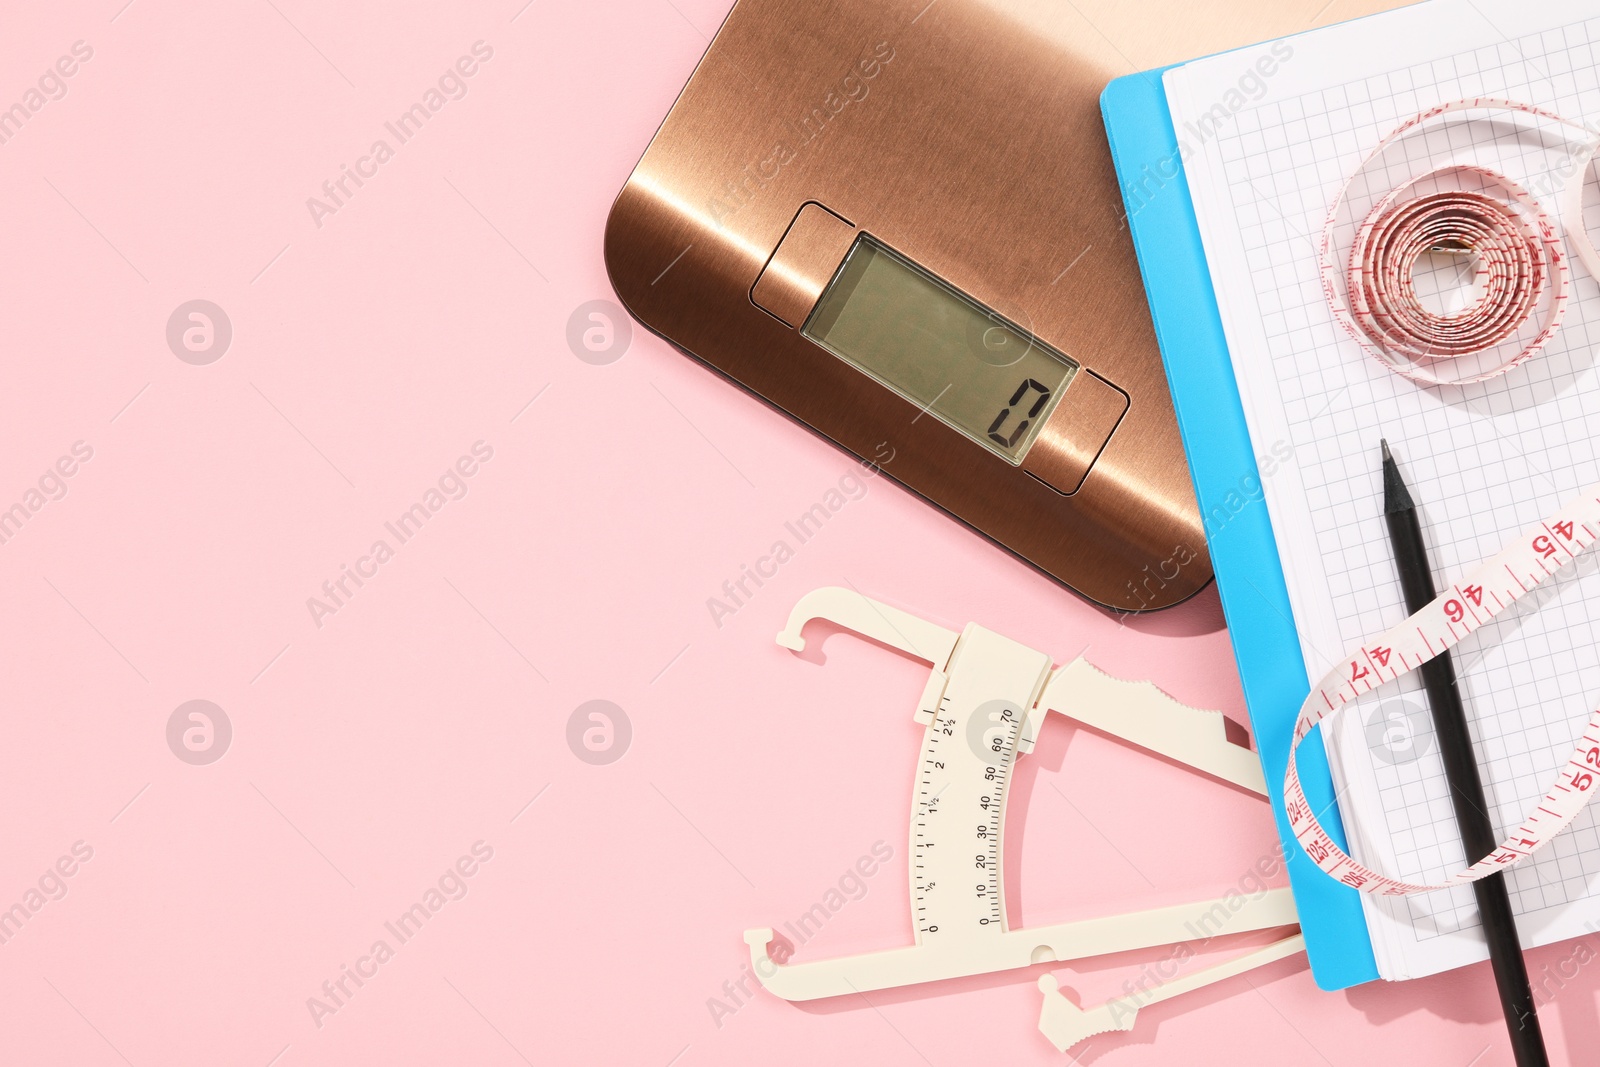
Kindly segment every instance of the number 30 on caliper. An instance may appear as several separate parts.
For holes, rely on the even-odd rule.
[[[1005,805],[1017,757],[1032,750],[1043,718],[1050,710],[1263,796],[1264,779],[1255,754],[1226,740],[1223,715],[1182,706],[1150,684],[1111,679],[1080,658],[1053,670],[1051,657],[972,623],[959,634],[845,589],[824,587],[801,598],[777,641],[786,648],[803,650],[803,626],[821,618],[930,663],[932,672],[914,718],[926,727],[913,788],[910,869],[914,946],[842,958],[784,965],[770,958],[771,928],[746,931],[753,969],[767,989],[788,1001],[810,1000],[1191,941],[1219,902],[1214,900],[1013,931],[1007,926],[1002,882]],[[1038,980],[1044,996],[1039,1028],[1062,1051],[1099,1032],[1131,1029],[1137,1009],[1295,953],[1304,947],[1298,934],[1228,961],[1086,1010],[1069,1003],[1050,974]],[[1275,889],[1230,905],[1230,934],[1297,924],[1289,889]]]

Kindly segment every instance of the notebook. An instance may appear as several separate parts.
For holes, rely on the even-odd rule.
[[[1323,223],[1336,193],[1383,135],[1432,105],[1467,97],[1504,97],[1600,124],[1600,2],[1433,1],[1171,68],[1163,86],[1186,181],[1254,455],[1279,459],[1259,473],[1300,649],[1312,677],[1405,615],[1381,511],[1378,441],[1389,439],[1422,510],[1438,579],[1459,576],[1583,486],[1600,479],[1600,287],[1574,263],[1573,294],[1562,328],[1541,355],[1511,373],[1474,386],[1421,388],[1366,356],[1332,319],[1321,289],[1317,252]],[[1546,789],[1600,695],[1600,557],[1590,556],[1463,644],[1455,655],[1493,818],[1501,830],[1515,826]],[[1365,698],[1322,733],[1342,818],[1354,855],[1369,866],[1414,880],[1439,880],[1465,863],[1420,687],[1414,675]],[[1359,898],[1379,975],[1393,979],[1423,976],[1487,958],[1470,888],[1411,897]],[[1600,929],[1600,823],[1590,808],[1551,846],[1511,873],[1508,886],[1525,947],[1546,944]],[[1493,166],[1538,191],[1552,212],[1562,145],[1482,121],[1432,137],[1389,177],[1398,182],[1453,158]],[[1458,289],[1448,264],[1418,281],[1446,306]],[[1590,172],[1584,214],[1590,232],[1600,231],[1600,193]],[[1131,216],[1141,211],[1141,195],[1122,174]],[[1158,168],[1144,193],[1159,198],[1168,175]]]

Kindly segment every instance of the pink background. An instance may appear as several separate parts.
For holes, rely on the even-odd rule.
[[[1169,614],[1119,625],[885,481],[874,481],[720,628],[706,603],[853,467],[848,459],[636,328],[621,360],[591,366],[568,350],[567,319],[586,301],[610,298],[599,243],[608,206],[727,11],[727,0],[419,4],[102,0],[11,6],[0,42],[0,108],[18,101],[79,40],[94,52],[1,148],[0,510],[20,503],[76,441],[94,450],[0,548],[5,729],[0,908],[53,893],[0,948],[0,1061],[79,1064],[610,1063],[1065,1063],[1036,1030],[1038,969],[800,1007],[761,993],[717,1019],[708,1003],[742,973],[742,930],[798,918],[881,840],[895,855],[803,950],[807,959],[910,943],[905,848],[921,667],[841,634],[817,657],[797,657],[772,642],[795,599],[815,586],[843,583],[954,627],[975,619],[1063,659],[1075,653],[1243,721],[1242,701],[1213,591]],[[1226,892],[1275,842],[1265,804],[1053,720],[1012,803],[1008,897],[1012,924],[1036,924]],[[1134,1032],[1090,1041],[1083,1063],[1509,1063],[1486,967],[1398,986],[1320,993],[1298,957],[1142,1013]],[[319,227],[305,204],[480,39],[494,51],[453,99]],[[620,761],[590,766],[567,747],[568,716],[592,698],[623,707],[634,735]],[[224,757],[203,767],[179,760],[166,739],[174,708],[198,698],[222,707],[234,732]],[[1583,969],[1543,1009],[1556,1057],[1600,1039],[1596,972]],[[232,320],[232,345],[208,366],[178,360],[164,334],[175,307],[211,300]],[[494,453],[406,545],[384,530],[480,440]],[[477,844],[492,855],[406,944],[385,929]],[[1098,1004],[1161,951],[1053,968],[1077,999]],[[319,626],[306,603],[382,537],[395,553]],[[384,938],[394,952],[334,1013],[316,1019],[306,1003]],[[1135,17],[1106,22],[1134,63],[1153,64]],[[1194,52],[1237,43],[1224,20],[1189,36]],[[1535,979],[1573,957],[1571,943],[1530,954]],[[1303,3],[1283,30],[1339,15]]]

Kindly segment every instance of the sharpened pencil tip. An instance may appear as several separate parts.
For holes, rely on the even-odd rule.
[[[1384,513],[1387,514],[1412,509],[1416,507],[1385,438],[1381,440],[1383,488],[1384,492]]]

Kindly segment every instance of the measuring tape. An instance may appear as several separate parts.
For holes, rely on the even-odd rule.
[[[1559,234],[1538,200],[1514,180],[1487,167],[1459,164],[1437,168],[1401,184],[1377,201],[1357,228],[1343,267],[1336,262],[1335,237],[1340,210],[1359,174],[1397,140],[1444,116],[1467,111],[1510,111],[1585,133],[1560,192],[1560,217],[1567,241],[1592,278],[1600,281],[1600,257],[1583,226],[1581,200],[1585,174],[1600,142],[1600,134],[1577,122],[1533,106],[1502,99],[1476,98],[1440,105],[1406,122],[1380,141],[1337,194],[1324,225],[1319,257],[1324,294],[1335,318],[1367,353],[1394,372],[1423,384],[1470,384],[1503,374],[1539,353],[1558,329],[1570,296],[1570,274]],[[1484,293],[1467,309],[1441,316],[1425,307],[1416,295],[1413,274],[1421,255],[1434,252],[1459,252],[1477,255],[1476,279]],[[1444,367],[1451,361],[1489,351],[1507,342],[1538,316],[1539,330],[1516,354],[1491,366],[1452,376]],[[1427,184],[1442,185],[1457,177],[1481,185],[1481,190],[1421,191]]]
[[[1404,882],[1364,867],[1337,846],[1318,820],[1302,788],[1296,765],[1296,749],[1319,723],[1373,690],[1396,679],[1452,647],[1543,583],[1600,537],[1600,483],[1589,488],[1410,617],[1341,661],[1312,690],[1298,714],[1284,785],[1285,806],[1291,828],[1307,854],[1324,872],[1355,889],[1386,896],[1410,895],[1465,884],[1513,866],[1544,845],[1571,822],[1593,796],[1600,773],[1600,707],[1591,715],[1579,744],[1539,804],[1493,853],[1437,885]]]
[[[1380,141],[1335,197],[1324,226],[1319,261],[1324,292],[1334,317],[1367,353],[1398,374],[1423,384],[1470,384],[1505,373],[1538,353],[1558,329],[1570,295],[1570,271],[1550,217],[1524,187],[1491,168],[1455,162],[1402,183],[1377,201],[1358,226],[1343,273],[1335,263],[1334,238],[1341,207],[1361,172],[1400,138],[1443,116],[1470,111],[1512,112],[1586,133],[1558,196],[1564,237],[1591,277],[1600,282],[1600,258],[1582,223],[1582,190],[1600,135],[1582,124],[1537,107],[1503,99],[1476,98],[1442,104],[1406,122]],[[1315,686],[1298,713],[1285,780],[1285,807],[1291,828],[1307,854],[1325,873],[1358,890],[1388,896],[1410,895],[1465,884],[1511,867],[1544,845],[1571,822],[1592,797],[1600,770],[1600,707],[1592,714],[1582,739],[1550,790],[1516,830],[1489,855],[1435,886],[1402,881],[1362,866],[1335,844],[1310,807],[1299,778],[1295,752],[1317,724],[1354,701],[1449,649],[1541,584],[1596,540],[1600,525],[1600,485],[1595,485],[1403,622],[1343,660]],[[1441,316],[1425,308],[1416,296],[1413,273],[1422,254],[1441,251],[1473,252],[1483,293],[1472,307]],[[1435,368],[1440,362],[1485,353],[1515,337],[1543,309],[1539,330],[1509,360],[1454,378]],[[1482,189],[1422,191],[1425,185],[1444,186],[1451,177],[1475,181]]]

